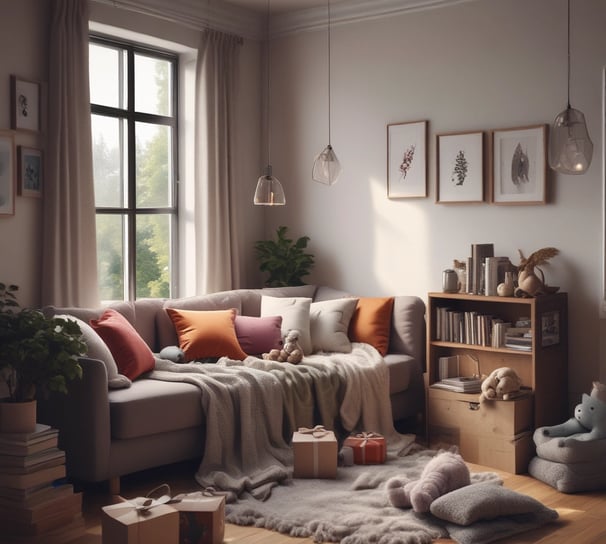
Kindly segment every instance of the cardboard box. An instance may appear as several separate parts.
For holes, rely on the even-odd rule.
[[[179,495],[173,498],[180,501],[171,504],[179,513],[179,544],[221,544],[224,538],[225,526],[225,495],[212,492],[203,491]]]
[[[178,544],[179,538],[179,513],[171,506],[164,504],[157,505],[147,510],[137,510],[134,504],[129,501],[110,505],[102,508],[102,544]]]
[[[326,430],[320,426],[313,429],[306,429],[302,428],[293,434],[292,443],[294,462],[293,478],[336,478],[337,470],[337,460],[338,456],[337,441],[334,432]]]
[[[354,456],[354,463],[359,465],[370,464],[381,464],[385,462],[386,456],[386,442],[384,437],[377,433],[367,432],[357,433],[346,438],[344,445],[352,448]]]

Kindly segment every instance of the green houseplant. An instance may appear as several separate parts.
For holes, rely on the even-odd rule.
[[[46,318],[40,310],[21,308],[16,298],[17,286],[0,283],[0,380],[6,384],[9,396],[2,401],[0,408],[9,404],[30,402],[51,392],[67,393],[67,381],[83,376],[79,362],[78,357],[86,352],[86,346],[81,337],[81,331],[78,322],[58,317]],[[12,430],[8,432],[22,432]]]
[[[302,278],[310,273],[314,263],[313,255],[305,251],[310,238],[306,235],[294,240],[287,237],[287,226],[278,226],[276,239],[258,241],[254,244],[261,271],[270,273],[265,282],[266,287],[275,287],[305,285]]]

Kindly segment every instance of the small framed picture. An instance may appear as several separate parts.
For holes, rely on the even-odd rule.
[[[26,130],[36,132],[40,130],[40,83],[19,78],[11,74],[11,128],[15,130]]]
[[[492,201],[496,204],[546,204],[546,172],[547,168],[546,153],[546,145],[547,125],[537,125],[525,127],[504,129],[492,131]]]
[[[0,131],[0,215],[14,215],[15,187],[15,162],[14,139],[13,134],[5,131]]]
[[[18,194],[23,196],[42,197],[43,175],[42,150],[20,146],[18,148]]]
[[[471,203],[484,201],[484,132],[464,132],[456,133],[440,134],[436,136],[437,171],[436,203]]]
[[[388,198],[404,198],[427,197],[427,129],[428,121],[423,121],[396,123],[387,125],[387,164]]]

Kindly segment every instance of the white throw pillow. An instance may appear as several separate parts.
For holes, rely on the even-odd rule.
[[[348,335],[348,330],[349,324],[357,304],[357,298],[344,298],[311,303],[310,310],[310,329],[313,353],[318,351],[350,353],[352,348]]]
[[[119,373],[117,365],[109,349],[103,340],[91,326],[85,322],[71,315],[57,315],[56,317],[76,321],[79,326],[82,333],[82,339],[86,344],[88,349],[86,355],[88,358],[100,360],[105,363],[108,377],[108,388],[115,389],[127,388],[131,386],[132,382],[129,378]]]
[[[310,331],[310,314],[311,298],[297,297],[278,297],[262,296],[261,303],[261,317],[278,316],[282,316],[282,322],[281,329],[283,338],[290,329],[296,329],[300,332],[299,342],[304,353],[308,355],[312,353],[312,347]]]

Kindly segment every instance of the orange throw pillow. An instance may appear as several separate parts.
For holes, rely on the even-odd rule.
[[[389,346],[392,315],[394,301],[394,297],[364,297],[359,299],[350,323],[348,334],[351,342],[360,342],[369,344],[376,348],[379,353],[383,356],[387,354]]]
[[[154,369],[155,363],[152,351],[128,320],[115,309],[107,308],[99,318],[90,320],[91,326],[103,340],[111,352],[120,373],[132,380],[134,380],[142,374]]]
[[[186,361],[226,356],[232,359],[242,360],[248,356],[242,349],[237,338],[234,322],[236,314],[236,309],[199,311],[168,308],[166,310],[174,325],[179,339],[180,347],[184,352]]]

